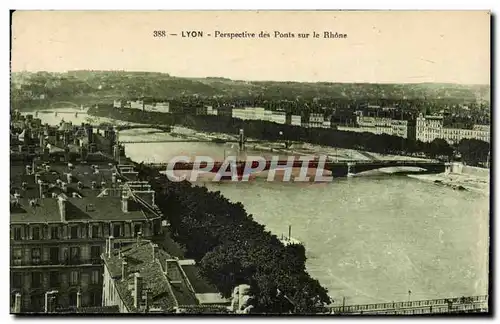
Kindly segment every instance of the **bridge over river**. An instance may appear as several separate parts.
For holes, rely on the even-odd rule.
[[[332,172],[332,176],[337,177],[342,177],[366,171],[392,167],[403,167],[420,168],[420,173],[441,173],[445,171],[447,166],[444,162],[436,161],[408,160],[377,160],[373,161],[359,160],[337,161],[320,161],[317,159],[309,161],[303,161],[296,159],[292,161],[282,160],[275,161],[271,160],[267,160],[261,166],[259,161],[235,161],[236,171],[239,176],[243,176],[246,167],[249,172],[265,171],[270,169],[289,168],[302,168],[306,162],[309,168],[314,169],[322,168]],[[229,165],[223,161],[218,161],[214,162],[212,167],[208,168],[208,161],[200,163],[179,161],[174,164],[173,170],[192,170],[196,168],[200,170],[204,170],[215,173],[227,171]],[[168,163],[152,163],[146,165],[158,169],[166,169]]]
[[[334,314],[359,315],[412,315],[425,314],[448,313],[483,312],[488,312],[488,295],[479,296],[422,300],[402,302],[383,303],[359,305],[337,306],[333,306],[329,308]]]

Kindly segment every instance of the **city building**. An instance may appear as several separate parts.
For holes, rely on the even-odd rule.
[[[169,113],[170,111],[170,103],[168,102],[157,102],[154,106],[154,111],[164,113]]]
[[[490,125],[474,125],[470,128],[459,128],[452,125],[445,127],[443,125],[443,116],[425,116],[420,115],[416,120],[416,139],[425,142],[431,142],[437,138],[442,138],[452,145],[457,144],[463,139],[475,139],[490,142]]]
[[[120,248],[114,248],[114,237],[110,237],[106,246],[106,251],[101,256],[104,261],[103,306],[118,306],[120,313],[181,313],[188,312],[203,313],[209,310],[217,309],[221,312],[227,312],[231,302],[220,295],[215,288],[207,283],[200,275],[194,260],[180,260],[172,256],[153,242],[138,237],[136,242]]]
[[[424,116],[420,114],[416,120],[416,139],[423,142],[432,142],[433,140],[442,136],[443,122],[443,116],[429,116],[431,115]]]
[[[135,109],[144,110],[144,101],[142,100],[136,100],[134,101],[128,101],[127,104],[130,107],[128,108]]]
[[[10,194],[11,303],[15,304],[17,294],[21,312],[39,312],[43,310],[46,291],[57,291],[54,308],[76,307],[80,295],[82,306],[100,306],[102,299],[102,281],[103,267],[100,256],[105,246],[106,238],[112,234],[116,239],[116,246],[135,239],[140,231],[144,237],[152,237],[162,232],[161,216],[154,202],[154,193],[145,183],[134,181],[125,183],[125,179],[132,179],[137,175],[127,166],[116,167],[111,164],[77,164],[38,160],[34,160],[31,164],[11,163]]]
[[[324,121],[324,117],[322,113],[310,113],[309,118],[308,127],[313,128],[322,128],[323,126]]]

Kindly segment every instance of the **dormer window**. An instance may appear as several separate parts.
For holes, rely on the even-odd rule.
[[[32,239],[35,240],[40,240],[40,229],[37,225],[36,227],[33,227],[32,232],[33,230],[32,235]]]

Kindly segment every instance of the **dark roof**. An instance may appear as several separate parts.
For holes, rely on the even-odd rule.
[[[67,196],[66,221],[98,220],[103,221],[132,220],[140,220],[161,217],[158,213],[144,206],[133,197],[129,198],[129,209],[127,213],[122,212],[121,193],[120,187],[123,183],[112,183],[112,174],[115,170],[113,166],[106,164],[98,166],[99,173],[95,173],[91,165],[81,164],[74,164],[71,170],[69,169],[67,164],[50,164],[50,170],[45,169],[40,165],[35,167],[37,173],[44,184],[44,197],[40,197],[40,187],[35,181],[35,175],[26,175],[26,165],[11,165],[10,184],[11,194],[20,193],[19,204],[11,209],[11,222],[61,222],[61,217],[56,198],[52,194]],[[67,190],[63,191],[57,181],[67,183]],[[37,206],[30,206],[30,200],[37,199]],[[71,171],[72,179],[68,184],[67,171]],[[92,189],[92,181],[96,182],[96,188]],[[26,183],[26,188],[22,187],[22,183]],[[75,192],[78,198],[72,197]],[[82,186],[78,185],[80,181]],[[105,183],[103,187],[101,182]]]
[[[134,308],[132,292],[130,288],[133,287],[135,272],[139,272],[143,280],[144,286],[151,291],[151,298],[152,308],[160,308],[164,312],[171,312],[176,307],[180,305],[198,305],[199,303],[194,293],[190,290],[185,278],[179,283],[171,283],[165,274],[164,268],[167,260],[174,258],[165,251],[158,247],[157,252],[157,258],[153,258],[153,247],[151,241],[144,241],[139,244],[132,244],[121,249],[122,255],[119,259],[117,250],[110,258],[103,254],[103,258],[110,274],[115,280],[115,284],[122,300],[130,311],[138,311]],[[126,280],[122,281],[121,266],[124,259],[127,263],[127,271],[128,275]]]
[[[189,280],[196,294],[213,293],[218,293],[217,288],[213,285],[210,284],[200,275],[198,266],[194,265],[183,265],[181,266]]]
[[[20,199],[20,206],[11,209],[10,218],[11,223],[43,222],[59,222],[61,221],[59,209],[57,200],[52,198],[39,199],[36,206],[32,207],[29,203],[29,199]]]

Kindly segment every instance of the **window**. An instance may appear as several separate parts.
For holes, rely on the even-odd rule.
[[[91,291],[89,295],[90,299],[90,306],[101,306],[101,293],[93,291]]]
[[[120,226],[118,225],[114,225],[113,228],[113,235],[116,239],[116,237],[120,237],[121,232],[120,230]]]
[[[70,235],[71,239],[77,239],[78,237],[78,227],[76,226],[72,226],[70,229]]]
[[[79,272],[77,271],[71,271],[70,276],[70,285],[78,285],[79,283]],[[76,303],[75,304],[76,306]]]
[[[137,236],[139,232],[142,232],[142,225],[140,224],[135,224],[134,227],[134,235]]]
[[[77,292],[73,292],[69,293],[69,306],[74,307],[77,305]]]
[[[51,238],[54,239],[59,239],[59,231],[58,227],[51,227]]]
[[[39,248],[32,248],[31,253],[31,257],[33,265],[34,264],[39,264],[41,260],[41,249]]]
[[[12,288],[21,288],[22,286],[22,274],[20,273],[13,273],[12,276]]]
[[[33,272],[32,275],[32,280],[31,287],[34,288],[40,288],[41,286],[42,281],[42,277],[40,272]]]
[[[13,265],[22,265],[23,257],[23,252],[22,248],[13,248],[13,253],[12,251],[13,257],[13,261],[12,259]]]
[[[99,238],[100,236],[99,230],[99,226],[97,225],[92,225],[91,230],[92,239],[93,238]]]
[[[35,240],[40,240],[40,228],[37,226],[32,228],[32,239]]]
[[[91,284],[99,284],[100,282],[100,271],[98,270],[93,270],[91,274]]]
[[[21,228],[14,228],[14,240],[22,240],[21,232]]]
[[[78,247],[74,247],[70,248],[70,259],[72,263],[81,261],[80,260],[80,248]]]
[[[51,247],[49,251],[50,260],[51,264],[58,264],[60,263],[59,252],[59,248],[57,247]]]
[[[91,249],[91,257],[93,260],[96,259],[100,259],[101,251],[101,247],[99,246],[92,246]]]
[[[53,288],[59,287],[59,282],[60,284],[59,277],[59,272],[55,271],[51,271],[53,272],[50,272],[50,287]]]
[[[38,312],[43,311],[44,303],[44,295],[32,295],[31,298],[31,310],[35,312]]]

